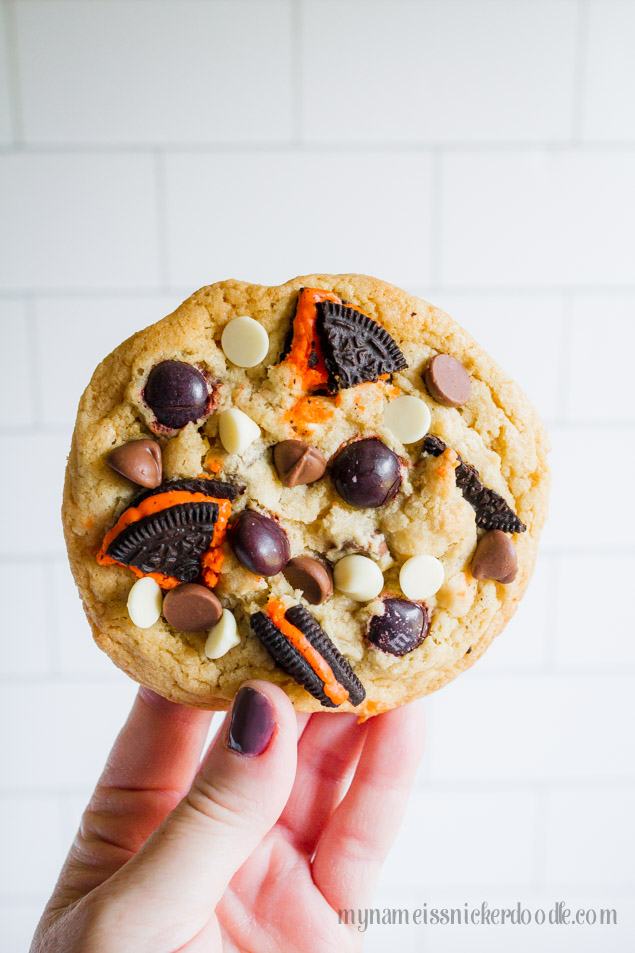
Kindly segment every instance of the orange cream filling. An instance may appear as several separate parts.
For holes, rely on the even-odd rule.
[[[334,704],[339,705],[349,700],[349,693],[337,680],[330,666],[313,646],[302,632],[285,618],[286,608],[285,604],[279,599],[271,599],[266,608],[266,612],[273,623],[305,659],[323,683],[324,691],[327,696]]]
[[[136,567],[120,563],[107,554],[108,547],[121,531],[131,524],[147,516],[176,505],[191,502],[215,502],[218,506],[218,516],[210,546],[202,558],[203,576],[207,585],[211,587],[217,583],[217,573],[222,565],[223,555],[218,548],[224,539],[228,519],[231,513],[231,501],[223,498],[219,499],[200,493],[173,490],[147,497],[136,507],[130,507],[124,511],[113,527],[106,534],[96,558],[100,565],[124,565],[140,578],[147,576],[154,579],[162,589],[171,589],[181,584],[181,580],[158,573],[145,573]]]
[[[299,294],[293,326],[293,337],[290,352],[282,363],[290,364],[301,379],[304,387],[308,390],[324,387],[328,381],[328,375],[320,342],[316,327],[317,315],[317,302],[328,301],[341,304],[341,298],[329,291],[304,288]],[[312,352],[317,360],[314,367],[308,366]]]

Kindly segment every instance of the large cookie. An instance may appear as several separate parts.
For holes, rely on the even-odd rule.
[[[529,581],[548,502],[547,435],[527,398],[473,339],[443,312],[387,283],[360,275],[312,275],[272,288],[229,280],[201,289],[169,316],[124,342],[100,364],[81,400],[66,474],[63,519],[70,562],[97,644],[129,675],[175,702],[224,710],[245,678],[262,677],[282,685],[298,710],[353,710],[366,717],[435,690],[473,664],[512,615]]]

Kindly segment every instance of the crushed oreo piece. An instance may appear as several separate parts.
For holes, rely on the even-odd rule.
[[[339,706],[324,692],[324,683],[319,675],[315,672],[310,663],[263,612],[253,613],[250,619],[252,630],[282,669],[303,687],[325,707],[334,708]],[[341,654],[315,619],[303,606],[296,605],[286,611],[285,619],[302,632],[313,647],[330,667],[338,683],[348,692],[350,703],[355,706],[359,705],[364,699],[366,695],[365,689],[347,661]]]
[[[328,388],[331,393],[363,383],[376,381],[383,375],[407,368],[405,357],[392,337],[378,322],[349,306],[328,301],[317,302],[318,326],[326,367],[329,375]]]
[[[244,492],[246,487],[211,478],[181,478],[163,482],[155,488],[149,489],[138,495],[130,505],[135,506],[150,496],[175,491],[193,493],[201,493],[217,499],[227,499],[233,502],[236,498]]]
[[[211,501],[178,504],[148,515],[124,527],[111,542],[105,554],[120,564],[133,567],[146,574],[157,573],[175,578],[182,582],[191,582],[199,576],[201,557],[211,544],[219,512],[218,504]]]
[[[503,497],[493,489],[484,486],[475,467],[464,462],[458,453],[459,463],[455,471],[456,484],[463,496],[476,512],[476,525],[487,530],[497,529],[510,534],[525,532],[527,528]],[[429,434],[424,438],[422,452],[437,457],[443,453],[448,446],[439,437]]]

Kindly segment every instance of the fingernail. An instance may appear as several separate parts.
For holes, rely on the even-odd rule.
[[[269,745],[275,726],[275,718],[273,706],[266,695],[249,686],[242,686],[234,701],[229,731],[228,742],[229,748],[247,756],[256,756],[262,754]]]

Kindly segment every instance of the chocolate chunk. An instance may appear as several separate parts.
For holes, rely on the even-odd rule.
[[[329,375],[328,390],[332,393],[366,382],[376,381],[382,376],[408,367],[405,357],[392,337],[379,323],[351,307],[329,301],[324,301],[317,304],[318,320],[317,325],[323,350],[326,367]]]
[[[447,354],[437,354],[428,364],[423,374],[423,378],[429,393],[433,399],[444,406],[456,408],[463,405],[469,400],[471,393],[471,379],[465,367],[453,357]]]
[[[274,463],[283,486],[290,488],[299,485],[311,484],[321,478],[326,468],[326,459],[320,451],[296,439],[290,439],[278,443],[273,450]]]
[[[339,706],[324,692],[324,681],[304,656],[274,624],[264,613],[258,612],[251,616],[251,626],[253,631],[283,670],[303,687],[325,707],[334,708]],[[298,605],[286,610],[285,619],[301,631],[313,647],[329,666],[338,683],[348,692],[350,703],[354,706],[360,705],[366,695],[365,689],[349,664],[311,614],[303,607]]]
[[[218,516],[218,503],[201,501],[185,503],[171,506],[132,522],[121,530],[111,542],[106,551],[107,555],[119,563],[136,568],[145,574],[158,573],[175,578],[182,582],[191,582],[200,574],[200,558],[210,546]]]
[[[234,500],[245,491],[246,487],[210,478],[182,478],[163,482],[159,485],[138,495],[131,505],[136,506],[145,499],[151,496],[167,492],[178,491],[192,493],[201,493],[213,498]]]
[[[290,547],[287,535],[280,525],[273,519],[254,510],[244,510],[233,523],[230,530],[230,541],[236,556],[247,569],[256,574],[269,577],[278,574],[287,563],[290,557]]]
[[[113,470],[142,487],[155,488],[161,483],[162,475],[162,459],[161,448],[157,442],[149,439],[140,439],[118,446],[107,455],[107,463]]]
[[[207,381],[202,372],[192,365],[181,361],[167,360],[154,366],[150,372],[144,391],[144,399],[153,412],[159,424],[172,429],[180,429],[190,422],[201,419],[209,410],[210,395]]]
[[[478,471],[472,466],[464,462],[458,454],[459,463],[455,470],[455,481],[463,496],[476,512],[476,526],[489,530],[498,529],[511,534],[524,532],[527,528],[503,497],[494,490],[482,485]],[[429,434],[424,438],[422,453],[437,457],[447,449],[447,445],[438,437]]]
[[[401,485],[401,470],[399,457],[377,437],[356,440],[345,446],[331,459],[331,477],[334,487],[342,498],[352,506],[360,508],[376,508],[385,504],[395,497]]]
[[[504,584],[513,582],[517,573],[517,555],[513,543],[503,531],[496,529],[485,533],[479,540],[472,561],[471,570],[474,578],[494,580]]]
[[[397,598],[388,598],[383,601],[383,614],[372,616],[367,633],[368,640],[380,650],[396,656],[402,656],[412,651],[422,643],[428,632],[430,624],[429,612],[425,604]]]
[[[308,603],[314,605],[320,605],[333,593],[333,576],[330,568],[319,560],[308,556],[299,556],[290,560],[283,570],[283,574],[293,589],[299,589]]]
[[[186,583],[167,592],[163,602],[163,615],[171,626],[186,632],[191,632],[209,629],[218,622],[223,612],[223,608],[216,595],[203,585],[192,583]]]

